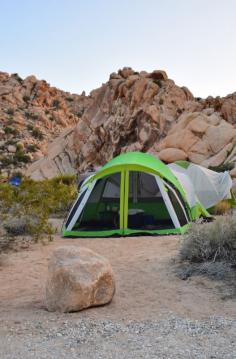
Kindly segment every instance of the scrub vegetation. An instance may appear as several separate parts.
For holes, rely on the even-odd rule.
[[[219,216],[216,220],[210,223],[194,224],[187,234],[184,235],[181,243],[180,252],[180,261],[177,272],[182,279],[186,279],[194,275],[205,275],[214,279],[223,280],[230,285],[231,291],[236,296],[236,288],[235,284],[236,276],[236,214]]]
[[[21,185],[19,187],[15,187],[7,183],[0,183],[0,219],[1,223],[0,244],[0,252],[12,246],[17,236],[29,236],[35,241],[47,239],[51,241],[54,230],[49,221],[49,217],[63,217],[67,212],[75,198],[76,194],[76,183],[74,176],[61,176],[50,180],[38,181],[34,181],[30,179],[23,178]]]

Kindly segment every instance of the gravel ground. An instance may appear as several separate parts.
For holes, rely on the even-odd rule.
[[[89,318],[73,319],[73,314],[56,316],[56,314],[50,314],[48,318],[32,321],[25,320],[17,321],[2,321],[0,332],[0,357],[6,359],[30,358],[41,359],[77,358],[88,359],[116,359],[159,358],[188,359],[193,358],[206,359],[236,359],[236,320],[227,320],[220,317],[210,318],[206,321],[189,320],[170,315],[166,318],[158,320],[131,321],[94,320]]]
[[[61,359],[65,358],[92,359],[154,359],[236,359],[236,310],[235,299],[228,296],[225,290],[221,293],[218,289],[219,283],[203,277],[194,276],[185,280],[179,279],[173,271],[172,260],[178,252],[179,238],[173,236],[168,238],[136,237],[124,239],[78,239],[62,240],[58,238],[47,246],[35,245],[26,250],[10,254],[0,269],[0,359]],[[53,251],[61,245],[78,245],[87,247],[107,257],[112,264],[116,279],[116,294],[109,305],[69,314],[51,313],[46,311],[44,300],[48,261]],[[222,299],[223,293],[228,299]]]

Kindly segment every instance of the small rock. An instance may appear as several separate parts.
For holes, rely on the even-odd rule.
[[[13,153],[17,152],[16,151],[16,147],[13,145],[9,145],[7,148],[8,152]]]

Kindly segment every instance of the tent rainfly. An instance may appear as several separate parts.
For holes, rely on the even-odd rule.
[[[193,165],[187,162],[183,162],[167,165],[150,154],[138,152],[128,152],[120,155],[111,160],[97,172],[84,181],[77,198],[69,214],[63,229],[63,237],[106,237],[114,235],[151,234],[175,234],[184,233],[189,227],[192,222],[201,216],[206,217],[210,216],[207,209],[227,197],[232,186],[232,182],[228,173],[220,174],[204,169],[200,166]],[[204,189],[204,194],[200,192]]]

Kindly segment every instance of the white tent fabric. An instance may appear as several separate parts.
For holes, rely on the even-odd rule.
[[[188,201],[190,205],[190,207],[192,207],[199,201],[196,195],[196,193],[192,182],[188,175],[182,171],[184,169],[183,168],[173,163],[173,164],[168,165],[181,184],[185,191],[186,196]]]
[[[191,182],[192,188],[191,192],[194,191],[195,193],[195,200],[198,198],[205,208],[209,208],[215,205],[222,200],[231,197],[230,192],[232,185],[232,180],[228,172],[218,173],[198,165],[194,164],[189,164],[188,168],[184,168],[178,165],[173,163],[168,165],[174,173],[181,183],[186,190],[187,197],[189,192],[186,187],[186,178],[180,176],[184,175],[187,176]]]

